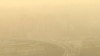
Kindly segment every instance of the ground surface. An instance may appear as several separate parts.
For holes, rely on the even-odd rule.
[[[65,52],[65,49],[57,45],[43,42],[39,41],[33,41],[23,40],[25,41],[22,40],[18,41],[20,40],[15,41],[17,40],[8,40],[10,41],[7,40],[5,41],[0,41],[2,44],[0,44],[0,56],[63,56]]]

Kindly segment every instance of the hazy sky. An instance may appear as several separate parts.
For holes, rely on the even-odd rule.
[[[100,35],[99,36],[100,30],[100,7],[99,0],[15,0],[17,1],[11,0],[2,0],[4,1],[0,1],[0,38],[3,39],[27,39],[48,40],[55,40],[59,41],[68,40],[72,40],[89,39],[93,39],[97,37],[97,39]]]

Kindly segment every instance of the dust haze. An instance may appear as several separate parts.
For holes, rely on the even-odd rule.
[[[50,42],[55,43],[59,43],[63,45],[66,45],[66,42],[78,47],[78,48],[82,45],[82,41],[87,40],[99,40],[100,34],[100,1],[98,0],[2,0],[4,1],[0,1],[0,39],[3,40],[13,39],[20,40],[34,40]],[[96,41],[95,43],[97,43]]]

